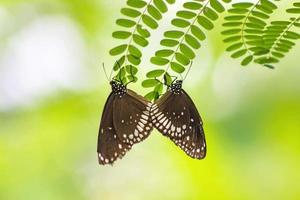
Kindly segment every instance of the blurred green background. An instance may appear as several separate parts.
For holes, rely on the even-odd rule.
[[[295,200],[300,198],[300,77],[299,58],[300,44],[290,52],[274,70],[255,65],[244,68],[239,66],[239,61],[229,58],[229,54],[225,53],[220,33],[222,20],[217,21],[217,28],[209,34],[208,40],[204,42],[184,87],[193,98],[204,120],[208,147],[207,158],[201,161],[190,159],[170,141],[156,131],[144,142],[137,145],[112,167],[98,165],[96,149],[99,121],[103,106],[110,91],[110,87],[100,66],[104,61],[109,71],[114,60],[108,54],[108,50],[119,42],[111,39],[111,32],[116,29],[114,22],[119,15],[119,9],[125,4],[124,0],[105,1],[101,0],[1,0],[0,5],[0,200],[7,200],[63,200],[67,199],[90,200],[137,200],[141,199],[150,200],[180,199],[265,200]],[[176,4],[170,7],[171,11],[165,18],[159,30],[153,33],[151,45],[144,49],[144,59],[139,72],[140,81],[153,66],[148,61],[153,51],[159,47],[158,37],[162,36],[164,30],[168,28],[175,11],[184,1],[178,0]],[[141,94],[146,94],[139,83],[129,86]],[[278,10],[273,17],[286,20],[283,10]],[[293,2],[279,2],[280,9],[285,8]]]

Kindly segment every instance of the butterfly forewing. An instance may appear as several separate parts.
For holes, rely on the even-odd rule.
[[[203,129],[203,124],[200,116],[193,102],[186,92],[181,88],[181,82],[180,82],[171,86],[169,91],[168,91],[152,106],[151,113],[153,123],[154,127],[158,129],[162,134],[168,137],[188,155],[193,158],[201,159],[206,156],[206,144],[205,137]]]
[[[111,164],[118,158],[122,158],[129,149],[131,149],[131,145],[122,142],[119,138],[113,124],[113,107],[112,105],[116,97],[116,96],[111,93],[105,105],[100,125],[98,140],[97,153],[98,151],[98,159],[100,164]]]
[[[153,128],[152,125],[150,115],[150,111],[152,104],[144,99],[143,97],[138,95],[134,92],[130,90],[128,90],[126,95],[121,98],[117,98],[114,102],[114,126],[116,130],[118,137],[124,142],[131,145],[140,142],[148,137]]]
[[[151,115],[153,124],[162,134],[167,135],[172,138],[181,137],[182,130],[187,126],[190,120],[189,112],[187,107],[186,106],[186,102],[185,102],[181,100],[185,100],[180,96],[182,95],[173,95],[173,93],[169,91],[168,91],[153,105]]]

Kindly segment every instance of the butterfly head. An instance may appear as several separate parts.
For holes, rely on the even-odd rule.
[[[179,94],[181,92],[182,86],[182,82],[184,81],[180,80],[176,80],[174,84],[173,82],[169,88],[170,91],[175,94]]]
[[[123,96],[127,91],[126,86],[121,83],[118,82],[114,80],[113,79],[110,83],[112,90],[112,92],[116,95]]]

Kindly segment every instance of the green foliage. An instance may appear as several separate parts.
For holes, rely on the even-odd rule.
[[[299,34],[291,30],[294,27],[299,27],[299,19],[300,7],[299,3],[294,3],[292,8],[287,9],[286,12],[290,14],[299,14],[295,17],[291,17],[288,21],[271,21],[268,25],[267,21],[270,17],[270,16],[277,7],[275,4],[268,0],[260,0],[255,4],[246,2],[233,4],[231,9],[228,10],[229,15],[224,18],[226,22],[222,25],[227,29],[221,33],[227,37],[223,41],[228,44],[226,51],[232,52],[231,57],[234,58],[238,58],[242,57],[241,65],[245,66],[252,62],[260,64],[270,68],[274,68],[273,64],[278,63],[280,59],[284,57],[295,44],[294,41],[299,39]]]
[[[168,85],[172,82],[172,78],[168,72],[170,68],[175,74],[181,74],[185,72],[187,67],[196,56],[196,52],[201,46],[201,41],[205,40],[206,38],[205,32],[214,29],[214,21],[219,18],[219,14],[225,11],[224,6],[217,0],[189,0],[183,4],[183,8],[178,11],[175,18],[171,22],[174,28],[165,32],[163,38],[160,43],[163,48],[160,50],[156,51],[155,56],[150,59],[151,63],[158,66],[162,66],[165,68],[151,71],[147,75],[147,79],[143,81],[142,86],[147,88],[151,88],[152,91],[145,96],[150,100],[157,99],[161,94],[163,90],[163,85]],[[223,0],[223,2],[230,2],[227,0],[227,1]]]
[[[140,64],[142,56],[142,51],[139,49],[145,47],[149,44],[148,38],[150,37],[150,29],[156,29],[159,25],[158,21],[162,19],[162,15],[168,11],[167,4],[173,4],[176,0],[148,0],[148,2],[141,0],[127,0],[127,6],[121,9],[122,18],[115,21],[117,25],[123,28],[123,30],[119,30],[112,33],[113,38],[121,40],[121,44],[115,47],[110,50],[110,55],[118,57],[113,68],[118,74],[114,77],[124,83],[131,81],[136,82],[137,78],[135,75],[138,69],[137,66]]]
[[[266,21],[277,7],[274,3],[269,0],[260,0],[255,3],[246,2],[236,3],[228,10],[228,14],[225,18],[225,22],[223,25],[226,29],[221,33],[227,37],[223,41],[228,44],[226,51],[231,52],[231,58],[242,58],[241,64],[244,66],[249,64],[255,58],[253,57],[267,53],[269,52],[264,46],[264,41],[262,36],[267,25]]]
[[[292,29],[299,27],[300,2],[293,3],[292,7],[286,10],[287,14],[291,15],[288,21],[272,21],[271,16],[278,7],[275,0],[258,0],[255,2],[243,2],[235,3],[227,10],[228,14],[225,16],[223,25],[224,29],[222,33],[225,37],[224,42],[227,46],[226,51],[230,52],[233,59],[241,59],[241,65],[245,66],[253,62],[270,68],[288,53],[300,36],[300,35]],[[162,94],[164,85],[170,85],[174,78],[186,72],[186,68],[192,63],[196,56],[196,52],[201,46],[201,42],[207,38],[206,34],[215,27],[215,22],[219,19],[220,13],[224,12],[225,8],[220,0],[188,0],[183,5],[181,9],[176,13],[176,17],[171,22],[173,28],[165,32],[160,44],[163,47],[154,53],[156,54],[150,59],[151,63],[160,67],[147,73],[147,79],[142,82],[142,86],[152,90],[145,96],[150,100],[156,100]],[[116,21],[116,24],[124,28],[114,32],[111,36],[123,42],[109,51],[112,56],[118,56],[116,63],[113,68],[117,73],[115,77],[123,82],[133,81],[137,80],[136,74],[138,70],[137,66],[141,63],[142,53],[141,48],[145,47],[149,44],[150,30],[155,29],[159,26],[159,21],[163,18],[163,14],[168,11],[168,4],[174,3],[174,0],[150,0],[147,2],[144,0],[127,0],[127,7],[121,9],[121,12],[124,17]],[[232,1],[229,0],[222,0],[224,4]]]

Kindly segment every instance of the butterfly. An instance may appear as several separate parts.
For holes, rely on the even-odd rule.
[[[112,90],[106,102],[102,116],[99,130],[97,151],[99,164],[103,165],[108,164],[113,164],[118,158],[122,158],[132,147],[133,145],[142,141],[148,137],[153,128],[152,125],[150,114],[152,103],[151,103],[128,88],[124,84],[116,80],[112,80],[110,83]]]
[[[206,154],[206,142],[203,127],[203,123],[198,111],[195,105],[192,100],[189,96],[182,88],[182,80],[177,80],[170,85],[166,93],[156,101],[153,103],[151,110],[151,116],[152,122],[154,127],[159,130],[162,134],[168,137],[178,146],[189,156],[193,158],[200,159],[205,158]]]

